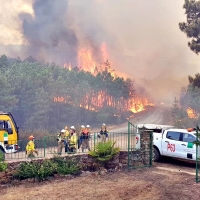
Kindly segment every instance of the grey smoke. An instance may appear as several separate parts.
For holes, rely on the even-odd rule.
[[[106,42],[109,56],[108,58],[112,65],[117,71],[121,71],[134,79],[136,83],[144,86],[154,99],[172,104],[174,97],[179,97],[180,89],[188,84],[188,75],[193,75],[199,71],[200,57],[191,52],[187,45],[188,40],[186,36],[179,30],[178,23],[186,20],[185,12],[183,8],[184,0],[116,0],[33,0],[34,17],[26,13],[17,13],[23,23],[22,31],[24,36],[29,42],[31,46],[21,47],[0,47],[0,54],[5,53],[9,55],[23,58],[31,55],[37,59],[43,59],[47,61],[53,61],[62,65],[66,62],[71,62],[75,67],[78,63],[77,58],[78,49],[83,47],[92,49],[93,56],[98,63],[102,61],[100,46],[102,42]],[[4,0],[0,0],[3,4]]]
[[[34,57],[38,58],[41,53],[43,58],[48,60],[50,58],[55,61],[62,60],[62,62],[69,61],[73,62],[76,57],[77,48],[78,40],[74,31],[70,28],[69,21],[67,17],[68,7],[68,1],[64,0],[58,0],[54,1],[50,0],[36,0],[33,4],[33,8],[35,15],[34,19],[30,14],[20,14],[20,16],[23,21],[23,32],[30,45],[30,53]]]

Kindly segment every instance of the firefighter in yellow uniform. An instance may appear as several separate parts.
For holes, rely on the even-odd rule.
[[[29,141],[26,146],[26,154],[28,158],[34,158],[36,153],[38,156],[38,153],[36,149],[35,150],[34,136],[32,135],[30,136],[29,137]]]
[[[70,132],[70,135],[68,140],[69,146],[69,152],[74,153],[76,152],[77,141],[77,137],[76,133],[75,128],[76,127],[72,126],[70,128],[69,134]]]
[[[64,143],[65,147],[65,153],[69,151],[69,146],[68,141],[70,134],[68,130],[68,126],[65,126],[64,131],[65,129],[65,139]]]

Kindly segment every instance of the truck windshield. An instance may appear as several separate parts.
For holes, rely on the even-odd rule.
[[[0,130],[5,130],[9,128],[11,128],[11,123],[10,122],[6,120],[7,121],[0,121]]]

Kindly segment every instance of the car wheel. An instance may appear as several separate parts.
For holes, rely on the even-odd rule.
[[[154,147],[153,154],[153,159],[155,162],[159,161],[160,157],[161,157],[158,149]]]

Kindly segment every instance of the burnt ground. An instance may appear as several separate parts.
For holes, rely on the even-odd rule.
[[[195,164],[191,163],[167,158],[158,163],[154,163],[154,167],[138,169],[128,171],[128,170],[119,171],[114,173],[108,172],[102,175],[99,175],[95,172],[90,172],[82,174],[80,177],[73,178],[68,176],[63,178],[53,179],[40,183],[32,183],[19,185],[1,189],[1,199],[7,200],[10,199],[14,200],[23,199],[45,199],[56,199],[91,200],[95,199],[96,200],[130,200],[134,199],[141,200],[187,200],[200,199],[200,183],[195,183]]]

